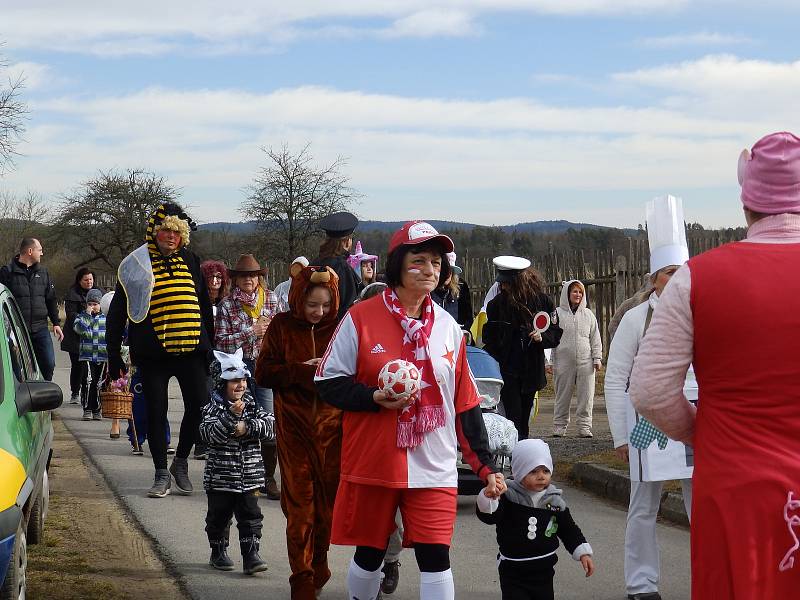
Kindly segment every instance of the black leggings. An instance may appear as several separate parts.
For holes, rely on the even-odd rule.
[[[71,364],[70,377],[70,388],[72,396],[77,396],[80,394],[83,400],[85,401],[87,393],[87,378],[86,363],[79,360],[79,352],[69,352]]]
[[[513,422],[517,430],[519,440],[529,439],[529,422],[534,400],[535,392],[525,393],[522,392],[522,379],[516,376],[503,373],[503,387],[501,391],[501,397],[506,417]]]
[[[423,544],[419,543],[414,545],[415,556],[420,572],[442,572],[450,569],[449,546],[442,544]],[[353,560],[358,566],[366,571],[373,572],[379,570],[387,549],[381,549],[365,546],[357,546]]]
[[[181,391],[184,407],[184,412],[180,427],[179,440],[176,450],[176,457],[187,458],[192,447],[199,437],[199,426],[201,418],[201,407],[206,403],[208,396],[208,380],[204,356],[198,352],[178,357],[170,357],[157,361],[138,361],[137,366],[140,370],[143,390],[148,416],[148,441],[155,469],[166,469],[167,465],[165,422],[167,418],[168,404],[168,383],[173,376],[177,378]]]

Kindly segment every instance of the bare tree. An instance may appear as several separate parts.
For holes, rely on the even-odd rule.
[[[65,197],[58,208],[55,223],[57,230],[74,241],[75,245],[88,251],[88,258],[82,261],[78,266],[99,260],[113,269],[129,253],[143,243],[148,217],[159,204],[165,201],[175,201],[178,195],[177,189],[167,183],[164,177],[139,169],[129,169],[124,172],[101,172],[95,177],[84,182],[76,191]]]
[[[13,159],[16,154],[16,145],[21,139],[25,129],[24,122],[28,111],[26,103],[22,100],[20,95],[24,85],[24,78],[20,75],[15,78],[9,77],[6,84],[0,84],[0,175],[8,168],[13,166]],[[0,57],[0,74],[8,66],[7,62]]]
[[[53,213],[43,198],[35,192],[29,191],[24,196],[19,197],[9,192],[0,192],[0,255],[4,258],[16,255],[20,241],[24,237],[34,237],[41,238],[47,229],[47,225]]]
[[[279,150],[261,147],[269,159],[267,166],[261,168],[253,183],[246,188],[247,196],[239,211],[246,219],[256,221],[258,230],[270,244],[270,255],[274,258],[289,260],[309,247],[309,241],[314,239],[319,220],[332,212],[344,210],[359,196],[348,184],[348,178],[339,172],[346,163],[342,156],[326,167],[314,167],[308,144],[297,154],[292,154],[285,144]]]

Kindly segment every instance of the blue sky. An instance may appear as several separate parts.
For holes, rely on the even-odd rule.
[[[261,146],[301,148],[307,143],[319,165],[346,156],[344,172],[363,197],[356,209],[363,217],[391,220],[425,218],[499,224],[558,218],[629,227],[643,221],[645,201],[666,192],[683,197],[687,220],[720,227],[742,223],[735,166],[740,151],[773,130],[797,130],[800,69],[795,30],[800,8],[796,2],[720,0],[296,0],[290,3],[241,0],[226,6],[207,0],[122,3],[3,0],[0,35],[7,67],[0,77],[25,75],[30,117],[15,169],[0,177],[0,192],[19,195],[31,190],[54,202],[99,170],[141,167],[167,176],[199,221],[239,220],[243,191],[265,161]]]

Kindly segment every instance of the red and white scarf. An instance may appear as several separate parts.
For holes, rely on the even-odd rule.
[[[414,364],[421,373],[422,381],[420,393],[409,406],[399,412],[397,434],[397,447],[414,448],[422,443],[424,433],[437,429],[445,424],[445,412],[441,392],[436,379],[429,349],[429,339],[434,323],[434,308],[430,295],[426,296],[422,306],[421,319],[409,318],[393,289],[386,289],[383,294],[383,300],[390,313],[398,322],[405,333],[400,358]]]

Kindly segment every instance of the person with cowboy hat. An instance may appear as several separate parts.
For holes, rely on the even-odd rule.
[[[356,299],[360,290],[360,278],[348,264],[348,258],[353,245],[352,234],[358,224],[358,219],[351,213],[344,211],[340,211],[327,216],[320,220],[319,226],[326,233],[326,238],[320,246],[319,256],[310,262],[317,266],[328,266],[332,268],[339,278],[339,291],[340,301],[337,318],[341,319]]]
[[[149,497],[162,498],[170,492],[171,474],[180,493],[191,494],[193,489],[188,473],[188,454],[198,438],[202,404],[208,396],[207,373],[214,332],[212,308],[198,257],[187,249],[190,231],[197,227],[179,205],[164,201],[149,217],[144,244],[124,258],[118,269],[118,281],[106,321],[106,332],[110,379],[119,378],[126,368],[120,352],[126,326],[131,360],[141,375],[149,418],[148,440],[155,469],[154,483],[148,492]],[[167,444],[165,427],[168,405],[168,382],[175,376],[180,386],[184,405],[179,441],[172,464],[167,471]]]
[[[255,365],[263,339],[272,318],[277,312],[278,299],[275,293],[268,289],[264,280],[266,272],[252,254],[242,254],[232,269],[228,270],[231,282],[231,293],[218,305],[215,321],[215,349],[232,355],[240,347],[243,351],[244,361],[251,373],[255,373]],[[265,493],[269,499],[276,500],[280,498],[280,492],[274,477],[277,461],[276,447],[274,440],[262,444],[261,448],[266,477]],[[270,414],[273,414],[273,397],[272,390],[257,386],[251,376],[247,381],[252,393],[260,407]]]

